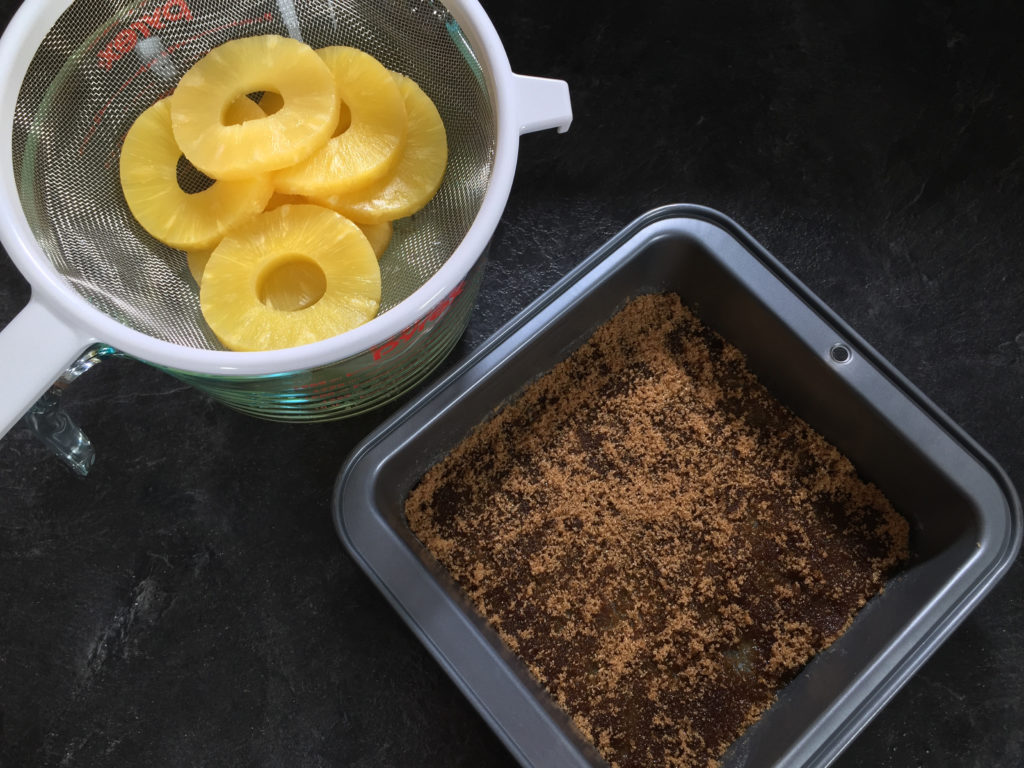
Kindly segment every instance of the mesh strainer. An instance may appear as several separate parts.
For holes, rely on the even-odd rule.
[[[32,287],[32,300],[0,335],[0,437],[84,351],[100,343],[164,369],[235,407],[258,416],[287,420],[321,420],[355,414],[386,402],[421,380],[450,349],[466,326],[481,276],[484,255],[510,190],[521,133],[547,128],[567,129],[572,116],[565,82],[514,75],[495,30],[475,0],[236,0],[27,0],[0,40],[0,154],[11,158],[0,170],[0,240]],[[254,353],[224,351],[203,320],[184,254],[161,245],[139,227],[127,209],[118,182],[119,145],[132,121],[149,105],[169,93],[185,70],[213,47],[234,38],[263,34],[289,35],[314,46],[351,45],[371,53],[389,68],[410,75],[437,104],[448,133],[450,162],[440,191],[424,211],[396,223],[392,246],[381,262],[383,292],[381,312],[373,321],[338,337],[298,348]]]

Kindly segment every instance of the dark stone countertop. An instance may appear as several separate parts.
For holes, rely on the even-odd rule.
[[[571,85],[576,119],[568,135],[547,132],[523,137],[515,185],[496,235],[479,303],[467,332],[444,367],[454,365],[553,282],[639,214],[666,203],[689,202],[711,206],[733,217],[997,458],[1020,489],[1024,486],[1024,52],[1019,42],[1024,6],[1011,2],[881,2],[561,3],[486,3],[516,72],[564,78]],[[394,407],[349,421],[310,426],[267,423],[240,415],[144,364],[116,359],[81,377],[66,399],[98,449],[98,463],[87,480],[75,477],[21,429],[0,444],[0,766],[512,766],[514,761],[342,549],[330,522],[332,483],[347,453]],[[1015,766],[1024,763],[1024,571],[1019,563],[836,762],[840,766]],[[7,323],[28,299],[28,287],[8,260],[0,258],[0,323]],[[17,361],[4,360],[2,376],[18,376]]]

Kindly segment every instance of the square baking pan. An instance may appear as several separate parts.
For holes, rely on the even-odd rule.
[[[334,523],[346,548],[523,766],[602,766],[603,760],[477,612],[453,580],[409,530],[404,515],[404,500],[423,474],[492,413],[573,351],[630,299],[645,293],[675,292],[708,325],[745,353],[749,367],[776,397],[849,457],[865,480],[875,482],[910,523],[911,561],[859,613],[845,635],[818,656],[780,693],[774,705],[725,754],[723,766],[823,766],[831,762],[953,630],[1009,567],[1021,544],[1021,504],[1005,473],[981,448],[735,223],[713,210],[694,206],[672,206],[654,210],[635,221],[517,316],[456,369],[384,423],[353,452],[339,474],[334,497]]]

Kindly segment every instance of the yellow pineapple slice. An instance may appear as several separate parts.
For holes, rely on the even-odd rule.
[[[338,213],[316,205],[285,205],[254,217],[225,236],[209,258],[201,279],[200,306],[208,325],[227,348],[244,352],[284,348],[316,342],[343,333],[373,318],[380,306],[381,276],[372,248],[358,227]]]
[[[446,134],[443,122],[433,102],[412,79],[396,73],[392,73],[399,86],[405,105],[408,121],[408,132],[405,147],[395,169],[387,178],[347,193],[316,197],[319,202],[342,213],[354,221],[364,223],[375,223],[411,215],[424,206],[436,193],[444,176],[448,155]]]
[[[213,249],[188,250],[186,254],[188,268],[197,285],[201,285],[203,275],[207,263],[213,250]]]
[[[393,225],[389,220],[374,224],[369,224],[354,222],[368,239],[378,259],[382,256],[390,243],[393,233]]]
[[[378,259],[382,256],[390,243],[393,233],[393,225],[388,221],[377,224],[356,224],[367,239]],[[206,265],[212,252],[213,248],[197,250],[191,250],[187,252],[187,264],[191,274],[197,285],[201,284]],[[318,204],[300,196],[288,195],[274,193],[264,209],[268,211],[286,204]]]
[[[183,155],[173,136],[169,99],[162,99],[147,109],[136,119],[124,139],[120,159],[120,180],[128,207],[141,226],[155,238],[172,247],[182,249],[200,249],[214,246],[230,228],[261,212],[274,190],[268,174],[254,175],[244,180],[213,182],[211,186],[196,192],[186,192],[178,182],[178,164]],[[253,101],[247,103],[233,107],[235,116],[257,118],[264,114]]]
[[[336,134],[319,150],[308,158],[275,174],[275,187],[279,192],[312,196],[321,196],[345,192],[368,184],[387,175],[399,160],[406,136],[406,111],[400,91],[387,69],[372,56],[357,49],[344,46],[332,46],[317,52],[334,75],[338,97],[348,110],[348,115],[341,109]]]
[[[312,48],[296,40],[274,34],[232,40],[213,49],[187,71],[170,98],[174,136],[185,154],[195,167],[209,176],[219,179],[237,179],[290,166],[311,155],[325,143],[337,125],[338,100],[332,72]],[[225,125],[225,112],[240,96],[260,91],[272,91],[282,96],[283,104],[273,115],[235,125]]]
[[[201,285],[202,277],[207,263],[213,250],[212,248],[189,250],[186,255],[188,268],[196,283]],[[286,204],[313,204],[308,200],[299,196],[284,195],[274,192],[262,210],[269,211]],[[260,99],[259,104],[265,110],[264,99]],[[365,232],[364,227],[360,225],[360,230]]]
[[[354,222],[368,239],[378,259],[382,256],[390,242],[393,232],[393,226],[388,220],[377,224],[365,224]],[[269,211],[286,204],[311,204],[329,207],[318,201],[298,195],[291,195],[275,192],[264,209]]]
[[[284,103],[283,99],[280,94],[274,91],[265,91],[258,101],[259,104],[266,114],[270,115],[280,110]]]
[[[270,211],[285,205],[312,204],[320,204],[312,202],[309,198],[299,195],[286,194],[275,191],[265,206],[265,211]]]
[[[240,96],[233,101],[226,110],[224,117],[224,124],[229,126],[232,125],[238,125],[250,120],[262,118],[269,114],[258,102],[255,102],[247,96]],[[258,108],[256,110],[252,109],[254,105]]]

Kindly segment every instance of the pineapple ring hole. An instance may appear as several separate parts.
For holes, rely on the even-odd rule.
[[[271,89],[258,91],[247,94],[247,98],[252,100],[259,105],[267,116],[274,114],[280,110],[284,103],[283,98],[280,93]]]
[[[254,119],[259,119],[271,114],[260,100],[261,91],[239,96],[228,104],[223,113],[221,121],[224,126],[240,125]],[[241,103],[247,100],[261,108],[262,114],[252,111],[252,105]],[[274,111],[280,108],[279,102]]]
[[[351,125],[351,112],[349,106],[343,101],[339,101],[339,118],[331,138],[339,136],[345,132]]]
[[[268,116],[275,114],[284,106],[284,100],[280,93],[268,89],[247,94],[244,98],[249,98],[258,104]],[[336,137],[348,130],[352,121],[350,108],[344,101],[340,101],[338,122],[331,136]]]
[[[186,194],[197,194],[213,186],[215,180],[207,176],[193,166],[183,153],[178,159],[176,167],[176,176],[178,185]]]
[[[260,301],[269,308],[289,312],[298,311],[313,306],[325,295],[327,287],[326,275],[320,265],[308,257],[301,254],[289,254],[277,259],[262,272],[257,283],[257,294]]]

